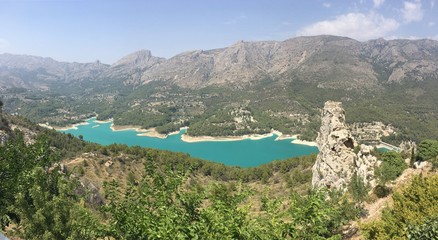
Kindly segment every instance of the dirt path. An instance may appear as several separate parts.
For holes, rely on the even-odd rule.
[[[65,163],[65,165],[69,165],[76,164],[83,162],[85,159],[81,157],[78,157],[74,159]]]

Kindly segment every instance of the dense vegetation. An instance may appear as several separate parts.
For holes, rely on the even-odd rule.
[[[10,135],[10,139],[0,147],[0,205],[0,228],[10,234],[27,239],[92,239],[110,237],[118,239],[291,239],[341,239],[343,225],[363,214],[360,203],[365,199],[369,188],[358,179],[353,179],[348,193],[343,195],[337,192],[323,189],[303,192],[309,185],[311,174],[310,168],[316,159],[314,155],[274,162],[255,168],[227,167],[223,165],[192,158],[186,154],[115,144],[106,147],[86,142],[71,135],[41,128],[21,117],[9,117],[7,122],[2,116],[2,126]],[[418,177],[403,192],[394,194],[394,207],[385,211],[381,220],[362,226],[364,237],[371,239],[417,238],[426,239],[436,235],[438,210],[436,204],[438,177],[423,178]],[[99,165],[104,163],[100,159],[110,159],[126,166],[141,162],[143,171],[136,175],[127,168],[126,181],[117,180],[106,182],[102,202],[92,202],[90,197],[94,193],[81,182],[91,163],[84,161],[79,168],[67,168],[60,164],[61,159],[78,156],[85,153],[92,153]],[[385,183],[398,177],[407,166],[400,154],[393,152],[378,154],[383,164],[375,171],[381,181],[377,189],[386,190]],[[291,193],[275,196],[258,192],[250,186],[256,182],[273,184],[272,179],[284,182]],[[421,161],[436,161],[438,154],[437,140],[425,140],[419,144],[417,156],[413,157]],[[9,123],[19,126],[29,133],[37,133],[35,141],[29,141],[20,131],[10,132]],[[253,206],[255,196],[260,200],[260,206]],[[208,181],[198,181],[204,177]],[[302,189],[299,193],[294,189]]]
[[[165,238],[180,239],[215,239],[219,238],[260,239],[281,239],[288,238],[313,239],[340,236],[340,228],[347,220],[357,217],[358,209],[345,197],[332,193],[331,198],[327,199],[328,192],[315,191],[303,196],[296,194],[283,198],[264,198],[261,212],[255,216],[251,213],[248,198],[254,193],[247,185],[238,181],[213,183],[206,185],[190,184],[188,180],[193,173],[189,169],[175,168],[174,162],[163,164],[153,152],[134,147],[125,149],[121,146],[115,145],[103,148],[109,154],[113,154],[117,151],[140,151],[146,154],[143,177],[131,181],[127,189],[121,190],[115,181],[106,184],[105,195],[105,204],[101,207],[95,207],[87,202],[87,189],[80,185],[76,177],[72,176],[58,165],[60,155],[49,146],[47,136],[39,138],[34,144],[26,145],[23,136],[17,132],[12,140],[0,147],[0,199],[2,206],[0,216],[2,229],[12,222],[14,227],[8,233],[28,239],[92,239],[111,236],[120,239],[161,239]],[[281,164],[270,164],[277,167]]]
[[[436,140],[432,140],[428,139],[421,142],[418,147],[418,152],[417,159],[420,161],[431,161],[434,169],[438,167],[438,141]]]
[[[39,137],[35,144],[25,145],[23,135],[17,132],[11,140],[0,148],[0,199],[2,206],[7,206],[0,209],[0,223],[3,230],[11,223],[8,233],[27,239],[91,239],[107,237],[113,237],[117,239],[218,239],[341,239],[341,226],[361,215],[360,205],[354,204],[348,196],[324,190],[311,191],[303,195],[295,193],[282,197],[264,196],[261,200],[261,205],[256,214],[251,209],[251,197],[256,193],[243,181],[226,181],[212,182],[206,185],[189,180],[200,173],[205,165],[195,169],[197,160],[190,161],[182,160],[187,155],[119,145],[98,148],[94,149],[115,156],[121,152],[142,158],[144,162],[144,170],[142,176],[132,176],[127,187],[121,188],[116,181],[106,182],[104,206],[99,207],[88,202],[88,190],[78,183],[78,179],[56,164],[60,159],[56,148],[49,148],[50,136]],[[438,178],[436,176],[427,178],[417,177],[403,192],[394,194],[394,207],[385,211],[381,220],[363,226],[362,230],[366,239],[389,239],[400,238],[425,239],[436,234],[436,217],[438,213],[436,202]],[[299,159],[283,163],[279,162],[262,167],[274,173],[275,169],[292,173],[301,164]],[[245,169],[224,167],[223,171],[235,169],[236,179],[242,178],[237,173],[244,174]],[[396,154],[386,153],[382,155],[388,162],[399,158]],[[251,176],[250,172],[257,172],[257,167],[246,173]],[[163,158],[171,160],[166,163]],[[186,164],[178,166],[177,162]]]
[[[365,239],[435,239],[438,235],[438,223],[437,219],[438,213],[438,206],[437,202],[438,190],[438,176],[425,177],[418,176],[413,179],[412,183],[400,192],[396,192],[393,197],[394,202],[393,207],[385,209],[382,215],[382,219],[365,225],[362,228]]]
[[[382,162],[380,166],[376,169],[375,168],[375,173],[378,178],[379,179],[381,184],[384,185],[389,181],[395,180],[395,179],[401,175],[404,170],[408,167],[401,155],[400,153],[389,151],[391,152],[387,152],[383,153],[380,159]]]
[[[174,131],[183,126],[190,126],[188,134],[217,136],[228,135],[239,135],[251,133],[265,133],[275,129],[287,134],[300,134],[303,139],[314,140],[319,126],[319,110],[327,100],[343,101],[348,123],[361,122],[382,121],[397,128],[397,134],[386,138],[387,141],[397,143],[403,140],[437,139],[438,133],[438,109],[436,103],[438,99],[434,91],[437,87],[437,80],[425,79],[421,82],[407,82],[384,85],[378,90],[339,89],[319,88],[316,84],[303,82],[299,76],[292,76],[285,81],[264,80],[244,88],[208,87],[200,89],[187,89],[159,82],[153,82],[140,86],[126,86],[115,80],[109,80],[105,82],[84,82],[67,86],[54,84],[49,92],[28,91],[20,92],[2,92],[1,96],[7,104],[7,111],[15,112],[38,122],[48,122],[55,125],[62,125],[80,121],[92,115],[98,114],[99,119],[114,119],[115,124],[122,125],[132,124],[146,128],[156,127],[159,132],[166,133]]]

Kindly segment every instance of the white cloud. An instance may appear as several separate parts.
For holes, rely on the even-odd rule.
[[[428,23],[429,28],[430,27],[433,27],[436,23],[432,21]]]
[[[430,7],[433,8],[434,8],[435,4],[435,0],[431,0],[430,3]]]
[[[382,37],[395,30],[401,25],[395,19],[388,19],[378,14],[372,12],[368,14],[358,13],[350,13],[338,16],[331,20],[320,21],[305,27],[298,31],[296,35],[302,35],[306,36],[327,34],[332,35],[347,36],[359,40],[365,40]]]
[[[375,8],[379,8],[385,1],[386,0],[373,0],[374,6]]]
[[[423,18],[423,14],[422,5],[420,0],[416,0],[413,2],[405,1],[404,3],[404,7],[402,10],[402,12],[403,18],[406,23],[413,22],[417,22],[422,20]]]

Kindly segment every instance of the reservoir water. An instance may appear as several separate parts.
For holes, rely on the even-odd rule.
[[[236,141],[210,141],[189,143],[181,140],[181,135],[185,133],[185,130],[181,130],[179,134],[171,135],[164,139],[142,136],[137,136],[138,133],[134,130],[116,131],[112,131],[111,127],[111,123],[97,123],[94,118],[87,120],[89,124],[77,126],[77,129],[71,129],[61,132],[70,133],[76,136],[82,135],[84,140],[97,143],[104,145],[109,145],[114,143],[125,144],[129,146],[137,146],[152,148],[188,153],[190,156],[221,163],[231,166],[251,167],[256,166],[276,160],[305,155],[318,152],[317,147],[291,143],[292,139],[276,140],[276,135],[257,140],[248,139]]]

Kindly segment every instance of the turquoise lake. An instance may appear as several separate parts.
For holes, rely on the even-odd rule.
[[[185,133],[183,129],[179,134],[171,135],[164,139],[142,136],[137,136],[138,133],[134,130],[118,131],[112,131],[110,127],[112,123],[97,123],[93,121],[96,119],[89,119],[87,125],[81,125],[74,129],[67,130],[61,132],[70,133],[76,136],[82,135],[84,140],[97,143],[104,145],[109,145],[114,143],[125,144],[129,146],[137,146],[152,148],[188,153],[190,156],[225,164],[230,166],[251,167],[256,166],[276,160],[305,155],[318,152],[317,147],[291,143],[292,139],[287,139],[275,141],[276,135],[258,140],[253,140],[249,139],[237,141],[229,141],[201,142],[189,143],[181,140],[181,135]]]

